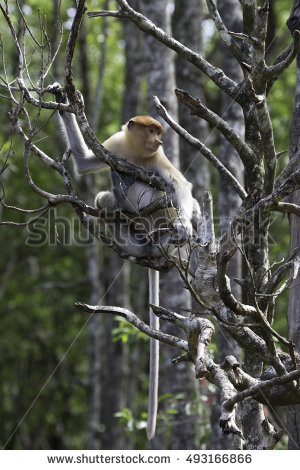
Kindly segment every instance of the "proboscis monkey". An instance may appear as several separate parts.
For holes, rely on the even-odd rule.
[[[118,208],[132,215],[128,222],[117,220],[108,223],[116,243],[124,250],[135,257],[161,257],[165,251],[169,252],[177,246],[183,246],[193,235],[192,218],[194,211],[200,213],[199,205],[192,195],[192,186],[181,173],[171,163],[165,155],[162,145],[162,135],[163,127],[161,123],[149,116],[137,116],[132,118],[123,126],[121,130],[106,140],[103,145],[106,149],[116,156],[127,159],[131,163],[156,173],[163,178],[168,185],[173,188],[174,196],[173,207],[157,211],[145,218],[138,217],[139,211],[164,194],[155,188],[132,177],[116,171],[112,169],[112,191],[102,191],[97,194],[95,200],[95,206],[101,209],[107,209],[110,213]],[[108,167],[99,160],[87,146],[82,136],[75,117],[72,113],[59,111],[61,118],[75,162],[77,171],[81,175]],[[156,423],[158,378],[158,340],[150,338],[150,375],[147,435],[149,440],[154,437]],[[149,302],[155,305],[159,304],[159,273],[149,268]],[[66,101],[59,84],[53,84],[51,91],[59,102]],[[160,329],[158,320],[150,307],[150,326],[155,329]]]

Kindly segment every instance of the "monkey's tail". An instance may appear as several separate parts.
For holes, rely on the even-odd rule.
[[[149,374],[149,393],[148,410],[147,427],[146,431],[148,440],[150,440],[154,437],[156,426],[157,407],[158,387],[159,365],[159,341],[152,338],[150,338],[150,351]],[[149,284],[149,303],[155,305],[159,305],[159,272],[151,269],[148,270]],[[159,330],[159,320],[150,307],[149,311],[150,323],[150,327]]]

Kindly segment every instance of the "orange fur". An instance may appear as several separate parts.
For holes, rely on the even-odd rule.
[[[132,118],[131,117],[130,121],[133,121],[138,124],[145,126],[151,126],[156,128],[161,132],[163,131],[163,127],[161,123],[153,118],[149,116],[136,116]]]

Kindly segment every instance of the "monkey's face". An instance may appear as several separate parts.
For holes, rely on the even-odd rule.
[[[150,124],[141,122],[136,122],[137,119],[144,122],[145,117],[136,117],[129,121],[126,132],[132,146],[135,150],[138,156],[145,158],[151,157],[155,154],[162,143],[161,139],[162,133],[162,127],[160,124],[159,126],[151,123]],[[148,119],[154,121],[151,117],[146,117]]]
[[[157,151],[159,147],[162,143],[161,138],[162,138],[162,134],[159,130],[152,126],[148,127],[144,126],[145,127],[144,131],[145,131],[144,135],[145,141],[145,145],[144,143],[145,150],[151,154]]]

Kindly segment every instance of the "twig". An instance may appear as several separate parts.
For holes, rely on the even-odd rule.
[[[21,222],[7,221],[2,221],[0,222],[0,226],[11,226],[22,227],[26,226],[28,227],[35,223],[36,222],[41,218],[42,218],[45,213],[50,209],[50,205],[44,207],[46,208],[36,216],[25,222]]]

